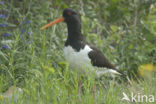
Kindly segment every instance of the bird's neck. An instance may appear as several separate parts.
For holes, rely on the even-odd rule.
[[[77,51],[78,51],[82,48],[84,48],[84,44],[81,43],[85,42],[85,40],[83,36],[82,37],[81,29],[81,25],[79,24],[67,24],[68,30],[68,37],[65,43],[65,46],[68,46],[69,45]]]
[[[81,31],[81,24],[67,24],[68,30],[68,39],[71,40],[75,41],[80,40],[83,38]]]

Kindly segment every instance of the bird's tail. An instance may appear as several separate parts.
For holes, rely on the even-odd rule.
[[[122,74],[115,70],[111,69],[106,69],[108,70],[100,70],[96,71],[96,76],[99,78],[104,75],[114,75],[112,76],[117,75],[122,75]]]

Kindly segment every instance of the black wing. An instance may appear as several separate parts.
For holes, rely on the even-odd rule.
[[[89,51],[89,55],[88,53],[89,57],[91,60],[92,65],[98,67],[104,67],[112,69],[115,69],[116,71],[116,69],[106,58],[102,53],[102,52],[95,47],[93,46],[89,46],[93,49],[90,53]]]

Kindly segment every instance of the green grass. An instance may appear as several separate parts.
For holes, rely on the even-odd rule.
[[[42,104],[52,104],[50,103],[57,104],[73,104],[77,103],[86,104],[93,104],[95,103],[95,99],[93,97],[93,92],[92,87],[95,82],[97,86],[97,93],[96,100],[97,104],[117,104],[115,103],[122,104],[130,104],[126,101],[121,100],[123,96],[122,93],[125,92],[129,97],[132,93],[136,94],[140,93],[147,96],[151,95],[156,96],[156,91],[155,87],[156,83],[155,82],[156,78],[151,78],[144,81],[139,81],[138,83],[134,81],[131,81],[131,83],[124,82],[122,81],[119,83],[116,81],[111,80],[105,79],[98,80],[94,82],[93,78],[86,78],[82,81],[83,83],[83,89],[81,97],[81,101],[77,100],[79,99],[78,94],[78,83],[77,74],[66,69],[63,74],[58,68],[57,72],[51,73],[45,70],[42,71],[42,73],[36,69],[34,72],[35,76],[30,79],[24,79],[25,83],[23,87],[22,88],[23,92],[19,98],[17,102],[11,101],[11,104],[35,104],[33,103]],[[3,102],[4,100],[4,104],[10,102],[6,99],[4,99],[0,101]],[[5,77],[1,80],[1,84],[2,86],[2,81],[7,79],[7,77]],[[145,101],[143,104],[147,104]]]
[[[122,101],[124,91],[129,97],[133,91],[134,94],[151,95],[156,96],[156,76],[151,74],[148,78],[140,78],[137,74],[140,65],[149,63],[156,64],[155,58],[156,46],[155,40],[156,33],[155,29],[156,25],[155,12],[156,7],[153,2],[153,10],[151,7],[150,12],[147,12],[150,6],[142,4],[137,4],[128,1],[116,0],[111,0],[109,3],[104,0],[99,1],[95,0],[91,1],[80,1],[74,0],[70,1],[48,0],[46,2],[43,0],[28,0],[18,1],[11,0],[10,2],[6,0],[5,4],[0,6],[0,12],[7,15],[5,19],[0,19],[0,23],[7,24],[7,27],[0,27],[0,94],[5,93],[10,86],[14,86],[22,88],[23,92],[20,96],[17,101],[11,100],[6,98],[0,99],[0,104],[73,104],[93,104],[97,102],[97,104],[135,104],[135,102]],[[91,43],[96,45],[104,54],[114,64],[122,71],[123,71],[129,80],[121,77],[114,79],[104,77],[100,79],[96,79],[92,77],[82,77],[82,85],[83,83],[81,101],[79,100],[78,93],[78,80],[79,74],[70,69],[68,64],[64,59],[62,49],[63,51],[64,43],[67,37],[67,31],[65,23],[61,23],[43,31],[40,31],[41,26],[61,16],[62,10],[67,6],[74,8],[82,14],[82,25],[83,29],[82,31],[87,40]],[[93,97],[93,86],[95,83],[97,87],[97,92],[96,101]],[[8,37],[3,36],[4,32],[12,34]],[[5,50],[1,47],[6,44],[9,48]],[[114,13],[119,13],[120,19],[118,15],[114,16]],[[135,18],[139,22],[133,23]],[[31,23],[25,23],[28,19]],[[99,8],[100,4],[105,5]],[[134,15],[137,10],[138,14],[134,16]],[[20,24],[24,21],[24,25]],[[24,32],[20,31],[24,28]],[[27,32],[31,32],[30,36]],[[136,5],[139,7],[136,10]],[[134,77],[132,73],[135,73]],[[143,104],[147,104],[145,101]]]

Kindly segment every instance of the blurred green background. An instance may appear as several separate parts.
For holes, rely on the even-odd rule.
[[[71,80],[75,80],[68,77],[64,75],[64,69],[68,69],[68,65],[65,61],[62,55],[63,46],[65,41],[67,37],[67,29],[64,23],[59,24],[40,32],[40,28],[44,25],[54,20],[62,15],[62,11],[66,8],[72,8],[79,12],[81,16],[82,22],[82,30],[83,34],[89,43],[91,43],[98,47],[109,60],[120,70],[126,75],[133,79],[135,75],[136,79],[139,74],[139,70],[146,69],[150,71],[155,71],[156,59],[156,0],[1,0],[0,3],[0,78],[0,92],[6,91],[10,86],[14,85],[18,86],[23,87],[30,83],[35,81],[40,83],[39,85],[46,80],[58,80],[62,78],[68,78]],[[48,73],[42,69],[50,70]],[[49,82],[48,86],[51,84]]]

